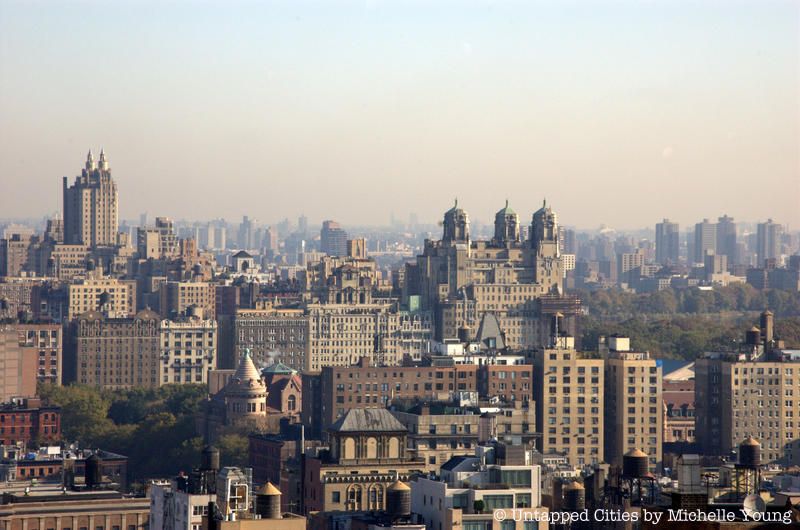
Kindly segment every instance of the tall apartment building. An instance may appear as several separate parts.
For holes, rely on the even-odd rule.
[[[16,330],[18,335],[18,343],[20,348],[24,348],[36,352],[36,378],[38,382],[48,383],[58,385],[62,383],[63,344],[62,335],[62,326],[55,324],[13,324],[8,327]]]
[[[196,308],[202,318],[213,318],[216,313],[215,309],[216,299],[216,285],[208,282],[184,282],[169,281],[161,283],[159,290],[159,308],[162,315],[172,317],[186,314],[188,310]]]
[[[178,253],[178,240],[174,228],[173,222],[170,218],[157,216],[154,227],[139,227],[137,230],[137,251],[139,259],[157,259],[175,257]]]
[[[644,264],[644,254],[640,249],[636,249],[636,251],[628,253],[622,253],[618,255],[617,264],[617,281],[629,283],[632,281],[632,275],[637,269],[641,270],[641,268]]]
[[[565,278],[569,271],[575,270],[576,266],[576,254],[567,254],[561,253],[562,263],[562,274]]]
[[[613,466],[622,466],[623,455],[634,449],[638,449],[648,455],[650,472],[657,473],[661,467],[663,436],[662,371],[660,361],[651,358],[648,352],[635,352],[630,350],[630,338],[613,336],[601,339],[600,352],[605,358],[605,460]]]
[[[249,350],[255,363],[263,367],[273,361],[278,361],[297,371],[304,370],[308,345],[308,330],[309,322],[302,309],[238,309],[233,317],[223,317],[220,322],[221,332],[220,341],[226,341],[226,346],[220,345],[221,362],[220,367],[233,368],[235,361],[243,355],[245,350]]]
[[[84,312],[70,323],[69,343],[65,357],[65,380],[112,390],[138,387],[153,388],[160,385],[160,326],[161,318],[154,311],[144,310],[139,312],[132,318],[108,318],[98,311]]]
[[[208,371],[216,368],[217,356],[217,324],[215,320],[196,317],[189,317],[172,320],[161,320],[159,327],[160,360],[159,367],[159,378],[160,384],[208,384]]]
[[[709,250],[716,254],[717,246],[717,226],[705,218],[702,222],[695,225],[693,253],[692,260],[695,263],[703,263],[704,257]]]
[[[39,249],[40,257],[36,260],[37,264],[37,274],[44,276],[50,276],[63,281],[71,281],[75,278],[85,274],[90,256],[90,250],[88,246],[79,244],[76,245],[44,243]]]
[[[101,151],[99,161],[96,165],[90,150],[85,166],[80,176],[76,177],[73,185],[69,186],[67,177],[63,177],[64,237],[67,244],[95,246],[112,246],[117,244],[118,220],[118,192],[103,151]]]
[[[167,384],[207,383],[209,370],[216,368],[217,352],[217,321],[196,316],[183,317],[178,319],[163,319],[156,313],[150,310],[142,310],[131,318],[109,318],[96,311],[85,312],[70,323],[65,372],[70,371],[65,380],[110,389],[116,389],[140,387],[152,388]]]
[[[782,226],[769,219],[767,222],[758,224],[757,231],[757,267],[765,267],[765,261],[771,259],[780,260],[781,254],[781,244]]]
[[[15,397],[32,396],[36,394],[37,353],[37,349],[25,347],[21,343],[20,332],[13,326],[3,324],[0,328],[0,402],[6,402]]]
[[[542,433],[541,452],[545,454],[554,452],[564,454],[571,465],[581,466],[604,462],[604,360],[595,358],[586,358],[582,353],[575,350],[573,337],[563,336],[556,339],[552,347],[536,350],[534,372],[535,376],[534,395],[536,410],[537,431]]]
[[[320,248],[322,252],[332,256],[347,256],[347,241],[348,237],[347,232],[343,230],[337,221],[327,220],[323,222],[320,234]]]
[[[304,370],[318,373],[324,366],[349,366],[356,363],[363,357],[371,358],[374,364],[391,366],[401,364],[404,357],[419,358],[421,354],[429,351],[429,342],[432,336],[432,321],[429,313],[413,313],[399,312],[388,304],[345,305],[341,304],[313,304],[307,306],[306,312],[309,324],[307,353]]]
[[[695,362],[696,440],[705,455],[726,455],[750,435],[761,443],[763,463],[776,462],[788,465],[800,465],[800,400],[800,357],[796,350],[781,350],[773,346],[772,316],[769,312],[762,314],[762,328],[753,328],[748,332],[744,352],[719,352],[707,353]]]
[[[800,464],[800,423],[795,418],[800,417],[800,401],[794,398],[800,395],[800,357],[788,352],[781,361],[760,360],[744,354],[708,354],[696,361],[696,436],[704,454],[713,455],[725,455],[735,448],[748,436],[754,436],[761,444],[763,461],[794,465]]]
[[[8,238],[0,239],[0,276],[9,276],[13,277],[20,276],[23,271],[34,270],[28,266],[29,260],[29,249],[31,246],[31,238],[26,235],[20,234],[13,234]]]
[[[121,318],[133,316],[136,311],[136,280],[122,280],[114,278],[90,277],[70,284],[68,288],[69,306],[68,319],[73,319],[82,314],[91,311],[98,311],[110,318]]]
[[[421,309],[436,313],[436,341],[474,336],[484,312],[494,313],[506,333],[506,341],[509,347],[518,349],[538,346],[542,341],[539,324],[541,315],[538,300],[547,295],[559,295],[563,290],[563,274],[559,247],[557,215],[545,204],[533,214],[528,239],[522,241],[517,213],[507,207],[498,212],[495,218],[495,237],[487,242],[471,240],[468,214],[456,205],[445,213],[442,240],[426,240],[423,252],[414,263],[406,265],[404,296],[405,304],[418,299]]]
[[[566,228],[562,226],[559,229],[559,243],[561,254],[577,254],[578,248],[576,234],[575,230]]]
[[[737,240],[737,227],[733,218],[726,215],[718,218],[717,229],[717,237],[716,235],[717,244],[716,255],[727,255],[727,262],[730,270],[738,263]]]
[[[663,219],[661,223],[656,223],[656,261],[660,264],[677,264],[680,256],[680,238],[679,223],[671,222],[667,219]]]

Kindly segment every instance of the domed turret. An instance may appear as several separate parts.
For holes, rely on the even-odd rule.
[[[533,214],[531,228],[530,239],[534,248],[543,242],[558,242],[558,237],[557,216],[544,200],[542,207]]]
[[[508,200],[506,200],[506,204],[504,208],[497,212],[495,216],[495,228],[494,243],[503,245],[518,241],[520,236],[519,222],[519,218],[515,211],[509,207]]]
[[[242,356],[235,373],[223,390],[229,421],[237,417],[245,417],[266,416],[266,400],[268,392],[261,375],[255,366],[248,349]]]
[[[443,241],[448,242],[469,242],[469,220],[466,211],[458,207],[458,203],[456,198],[454,206],[444,214],[444,220]]]

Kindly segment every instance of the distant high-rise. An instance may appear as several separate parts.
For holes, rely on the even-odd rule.
[[[251,249],[256,247],[255,240],[255,232],[256,230],[255,226],[256,222],[247,216],[243,216],[243,219],[239,227],[238,236],[238,244],[241,249]]]
[[[661,264],[675,264],[678,262],[680,249],[680,235],[678,223],[672,222],[665,218],[661,223],[656,223],[656,261]]]
[[[307,234],[308,228],[308,219],[303,213],[298,219],[298,232],[303,235]]]
[[[780,242],[782,230],[780,225],[769,219],[767,222],[758,224],[757,233],[757,267],[763,267],[766,259],[776,259],[780,258]]]
[[[322,228],[320,233],[321,241],[321,251],[331,256],[347,256],[347,241],[348,237],[346,233],[336,221],[328,220],[323,222]]]
[[[712,223],[707,219],[704,219],[703,222],[695,224],[694,245],[694,255],[691,260],[695,263],[703,263],[706,254],[709,249],[716,254],[717,250],[717,234],[716,225]]]
[[[559,226],[559,248],[562,254],[577,254],[577,247],[576,234],[574,230]]]
[[[716,254],[727,256],[727,261],[729,269],[737,263],[737,228],[733,218],[726,215],[718,218],[716,241],[717,245]]]
[[[103,151],[101,150],[99,161],[96,165],[90,150],[85,166],[80,176],[76,177],[74,184],[69,186],[67,177],[63,177],[64,229],[64,238],[66,244],[87,245],[92,247],[101,246],[112,246],[117,243],[118,221],[118,192]]]

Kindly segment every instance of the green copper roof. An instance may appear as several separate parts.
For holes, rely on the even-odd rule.
[[[506,200],[505,207],[498,212],[497,215],[516,215],[516,212],[509,206],[509,202],[510,201]]]

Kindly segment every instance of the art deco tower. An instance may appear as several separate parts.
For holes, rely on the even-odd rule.
[[[116,245],[117,241],[118,223],[118,192],[102,149],[99,160],[97,164],[89,150],[85,167],[80,176],[76,177],[73,185],[69,186],[67,177],[63,177],[64,225],[64,238],[66,244],[83,244],[91,247]]]

